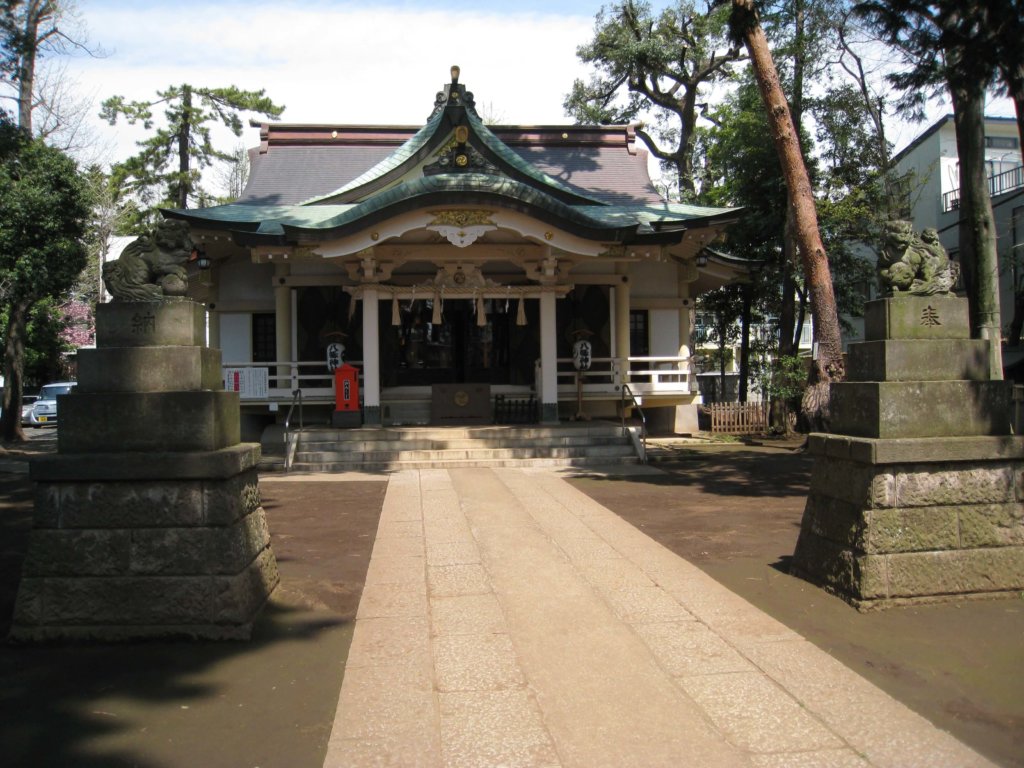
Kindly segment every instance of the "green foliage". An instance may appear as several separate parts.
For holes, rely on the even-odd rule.
[[[741,330],[735,319],[741,314],[743,299],[743,286],[733,284],[700,295],[697,300],[697,309],[705,321],[703,325],[707,334],[704,342],[716,346],[710,353],[701,349],[706,358],[703,370],[718,370],[722,379],[722,389],[724,393],[726,369],[733,358],[732,347],[739,342]]]
[[[783,273],[787,266],[784,261],[784,243],[787,197],[779,159],[771,142],[765,140],[769,130],[760,94],[752,78],[745,76],[734,91],[713,112],[714,126],[700,131],[700,148],[708,187],[700,202],[718,206],[744,206],[744,216],[727,230],[725,247],[733,254],[761,262],[763,266],[752,283],[754,305],[762,316],[778,317],[781,312]],[[795,265],[789,265],[790,271],[799,273]],[[735,318],[740,316],[737,308]]]
[[[51,381],[66,379],[69,374],[66,355],[74,350],[61,336],[64,325],[59,307],[54,298],[46,298],[35,304],[30,312],[26,329],[24,370],[23,379],[26,388],[37,388]]]
[[[724,32],[729,9],[712,7],[701,13],[692,2],[680,1],[656,14],[646,1],[621,0],[597,14],[593,41],[576,49],[581,61],[593,65],[595,72],[588,82],[576,79],[562,106],[580,124],[626,124],[648,116],[654,121],[649,128],[639,127],[638,134],[672,177],[672,184],[683,199],[693,199],[697,185],[692,169],[698,117],[707,104],[701,103],[706,87],[729,78],[732,64],[741,57],[738,47],[728,45]]]
[[[751,367],[752,387],[760,392],[765,399],[780,399],[788,401],[795,401],[799,399],[806,385],[807,377],[806,362],[798,356],[788,355],[771,358],[754,357]]]
[[[42,301],[60,296],[72,286],[86,263],[87,251],[83,240],[90,210],[88,189],[72,160],[62,152],[28,136],[4,116],[0,118],[0,241],[0,297],[6,310],[4,321],[4,373],[7,385],[3,395],[3,415],[0,428],[4,440],[23,439],[19,420],[26,342],[34,343],[27,328],[33,308]],[[35,354],[42,354],[59,366],[60,356],[29,348]]]
[[[721,351],[739,341],[740,331],[735,321],[742,309],[742,286],[734,284],[701,294],[696,303],[697,311],[706,319],[703,325],[707,333],[706,342],[716,345]]]
[[[876,243],[887,209],[878,143],[860,95],[849,85],[837,84],[807,102],[808,111],[814,116],[815,135],[806,135],[802,143],[816,148],[817,158],[808,159],[808,170],[815,188],[819,228],[828,257],[839,314],[861,315],[867,288],[874,280],[874,265],[857,250],[857,243]],[[744,78],[737,89],[714,111],[715,126],[701,131],[700,146],[710,187],[701,200],[715,206],[744,205],[746,215],[727,231],[729,251],[765,264],[754,284],[754,303],[760,314],[777,317],[781,314],[783,258],[787,198],[785,184],[775,150],[764,138],[769,130],[760,95],[751,78]],[[799,294],[806,295],[799,270],[794,270]]]
[[[1001,349],[1000,307],[996,237],[984,158],[984,106],[986,93],[1004,71],[1003,57],[1020,62],[1020,36],[1007,41],[1001,30],[1007,22],[1001,16],[1014,10],[1012,4],[975,0],[941,0],[927,3],[916,0],[873,1],[858,3],[857,11],[868,19],[889,46],[902,54],[905,68],[888,76],[891,83],[903,92],[901,103],[905,110],[918,115],[927,101],[946,88],[951,98],[956,132],[960,182],[960,226],[958,230],[960,271],[969,302],[973,335],[991,340],[993,351]],[[991,377],[1002,378],[1001,356],[991,355]],[[1005,80],[1009,87],[1016,81],[1012,76]]]
[[[240,114],[247,111],[276,119],[285,109],[273,103],[262,91],[245,91],[232,86],[225,88],[204,88],[183,84],[157,92],[157,98],[149,101],[126,101],[122,96],[114,96],[103,102],[101,116],[113,126],[122,117],[130,124],[139,123],[153,135],[137,143],[141,151],[114,168],[115,181],[137,196],[144,206],[169,204],[184,208],[208,194],[200,187],[201,172],[216,161],[231,161],[233,154],[217,150],[212,143],[211,127],[219,123],[229,128],[236,137],[241,135],[243,125]],[[153,108],[164,104],[162,127],[157,127]]]
[[[59,296],[71,287],[86,264],[87,252],[84,241],[91,203],[88,189],[72,160],[59,150],[47,146],[40,140],[27,140],[9,121],[0,122],[0,211],[0,283],[8,300],[33,302],[42,298]]]
[[[870,22],[890,47],[902,57],[903,68],[889,75],[889,81],[903,94],[900,104],[907,116],[923,118],[925,105],[929,100],[941,96],[947,86],[953,89],[964,87],[984,91],[993,80],[1003,55],[1019,57],[1019,39],[1012,51],[1003,51],[998,31],[1003,23],[999,16],[999,4],[986,0],[940,0],[936,3],[917,0],[872,0],[856,4],[856,12]]]

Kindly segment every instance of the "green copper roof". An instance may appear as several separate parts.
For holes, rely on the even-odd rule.
[[[499,175],[519,180],[529,186],[538,186],[558,198],[570,203],[601,205],[602,203],[585,192],[543,172],[511,150],[480,119],[473,106],[472,97],[463,87],[455,83],[446,87],[445,98],[437,107],[422,129],[385,159],[358,177],[331,193],[304,201],[303,205],[317,205],[327,203],[345,203],[365,200],[379,190],[409,174],[431,153],[445,146],[458,126],[464,126],[469,130],[465,145],[475,149],[495,165]]]
[[[452,81],[439,96],[425,126],[386,158],[334,192],[293,205],[233,204],[209,208],[165,211],[166,215],[210,228],[233,231],[240,242],[276,244],[318,241],[344,236],[402,214],[441,205],[483,206],[516,211],[593,241],[628,243],[642,242],[659,243],[678,242],[686,229],[732,218],[737,210],[678,204],[612,205],[540,170],[511,149],[486,126],[475,111],[472,94],[457,82],[457,73]]]
[[[722,209],[676,204],[657,206],[569,205],[519,181],[482,174],[441,174],[421,178],[382,192],[361,203],[334,205],[265,206],[237,204],[198,209],[167,211],[168,215],[201,224],[271,237],[338,236],[410,210],[455,202],[492,206],[520,211],[589,238],[607,241],[632,241],[638,238],[655,238],[660,225],[684,226],[727,216],[738,209]]]
[[[345,195],[378,180],[383,180],[394,171],[411,162],[415,163],[426,146],[429,152],[428,144],[437,131],[438,126],[442,121],[444,114],[439,111],[430,118],[425,126],[404,144],[379,163],[337,190],[326,195],[304,201],[303,205],[317,205]]]

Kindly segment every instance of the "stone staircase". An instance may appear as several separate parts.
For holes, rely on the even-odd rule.
[[[591,422],[544,426],[386,427],[380,428],[336,429],[324,427],[309,427],[288,437],[295,442],[290,472],[386,471],[404,469],[470,467],[569,466],[632,463],[640,462],[633,438],[620,425],[608,422]]]

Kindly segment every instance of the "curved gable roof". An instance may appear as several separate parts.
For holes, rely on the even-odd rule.
[[[454,144],[454,151],[468,160],[468,153],[476,150],[491,166],[489,175],[508,177],[565,202],[579,204],[602,204],[600,200],[593,198],[584,191],[547,174],[514,152],[485,125],[474,109],[472,95],[455,80],[445,88],[443,104],[440,99],[434,112],[422,129],[396,150],[357,178],[328,194],[306,200],[304,204],[341,204],[365,200],[375,193],[416,173],[419,166],[433,154],[438,155]],[[476,171],[469,163],[464,169],[452,164],[445,171],[456,175]],[[465,130],[465,136],[460,141],[457,131],[460,127]]]
[[[315,241],[350,234],[381,220],[432,205],[487,205],[524,213],[596,242],[679,242],[688,229],[722,224],[736,217],[736,209],[716,209],[664,203],[654,189],[646,169],[647,153],[633,149],[635,133],[630,126],[486,126],[475,111],[472,94],[459,84],[456,69],[452,81],[438,96],[434,110],[422,128],[390,126],[317,126],[261,124],[261,148],[254,152],[251,176],[242,198],[235,204],[204,209],[164,211],[166,215],[207,227],[236,232],[236,240],[280,244]]]

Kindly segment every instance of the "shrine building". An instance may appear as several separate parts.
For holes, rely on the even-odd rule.
[[[164,216],[187,221],[207,268],[192,274],[189,295],[207,306],[210,346],[221,348],[227,385],[240,390],[243,414],[252,423],[280,421],[299,389],[308,415],[319,408],[327,421],[335,403],[334,380],[326,364],[329,345],[358,370],[360,421],[366,425],[427,424],[441,412],[485,423],[495,419],[494,401],[529,403],[531,418],[549,424],[573,416],[580,396],[592,417],[615,417],[635,402],[676,432],[696,432],[697,388],[690,344],[694,299],[703,292],[749,278],[746,262],[709,247],[740,210],[664,202],[650,181],[647,151],[637,145],[635,126],[485,126],[455,66],[423,127],[260,123],[260,146],[252,151],[248,184],[237,202],[212,208],[165,210]],[[590,366],[578,382],[571,349],[580,338],[590,341]]]

